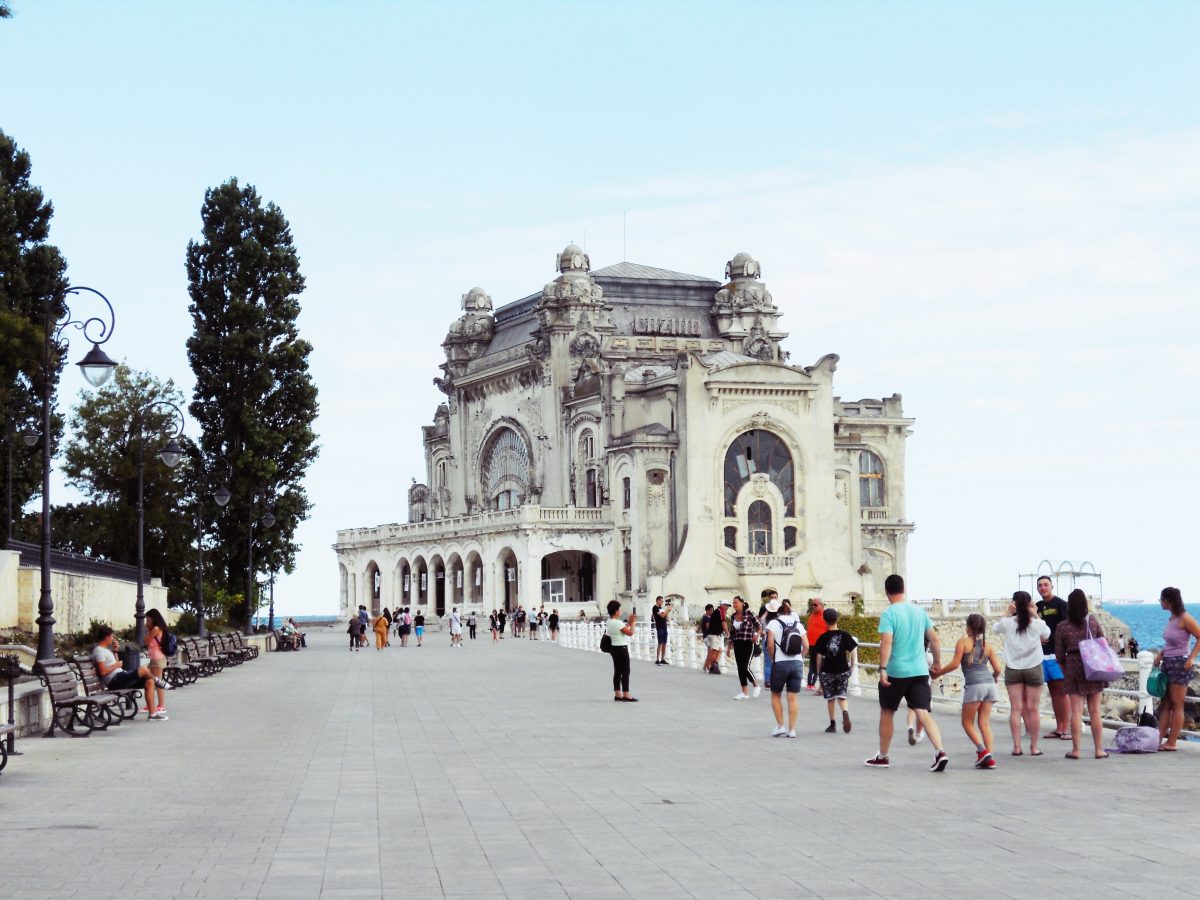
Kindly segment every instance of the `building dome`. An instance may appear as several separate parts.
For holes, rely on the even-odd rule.
[[[726,278],[731,280],[741,278],[757,278],[761,276],[761,268],[759,264],[749,253],[739,252],[727,263],[725,272]]]
[[[578,272],[590,272],[590,260],[587,254],[578,245],[571,243],[558,255],[558,269],[559,273]]]

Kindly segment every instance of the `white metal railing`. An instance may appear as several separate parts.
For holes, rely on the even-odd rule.
[[[889,511],[887,507],[861,507],[861,517],[862,521],[887,521],[889,518]]]
[[[1145,711],[1153,712],[1153,699],[1148,691],[1148,680],[1153,667],[1154,654],[1148,651],[1141,651],[1137,658],[1138,689],[1134,691],[1116,688],[1105,688],[1102,693],[1106,695],[1138,699],[1137,715]],[[941,698],[962,705],[962,687],[957,685],[957,692],[946,695],[945,678],[960,682],[963,678],[960,668],[936,677]],[[992,708],[997,712],[1007,712],[1011,709],[1005,691]],[[1041,696],[1042,713],[1053,715],[1048,691]],[[1129,722],[1113,719],[1103,719],[1104,724],[1117,728],[1129,726]],[[872,671],[878,671],[878,664],[860,663],[860,667]],[[872,647],[878,649],[879,643],[859,642],[859,647]],[[942,648],[940,654],[953,656],[953,650]],[[1189,737],[1200,737],[1198,732],[1182,731]],[[1002,651],[997,653],[1003,667],[1004,659]],[[857,681],[857,671],[852,677],[852,684]],[[1085,721],[1091,721],[1085,712]],[[1200,698],[1188,698],[1189,702]]]
[[[701,668],[707,651],[703,637],[693,629],[669,623],[666,659],[672,665],[697,671]],[[560,624],[559,645],[569,649],[600,652],[600,641],[605,632],[605,623],[597,621],[571,621]],[[1153,700],[1148,691],[1148,679],[1153,667],[1154,653],[1143,651],[1137,657],[1138,687],[1137,691],[1106,687],[1103,694],[1138,699],[1138,714],[1145,710],[1153,711]],[[652,661],[656,658],[657,640],[653,625],[640,622],[635,624],[629,647],[632,660]],[[936,678],[940,698],[962,705],[961,682],[963,678],[960,668]],[[861,662],[852,670],[848,691],[851,696],[862,696],[860,671],[877,672],[878,664]],[[763,684],[763,661],[760,655],[751,660],[751,672],[759,684]],[[1000,692],[994,712],[1007,714],[1010,709],[1006,692]],[[1042,698],[1043,714],[1054,715],[1046,691]],[[1104,723],[1112,727],[1124,727],[1131,723],[1105,718]],[[878,642],[858,641],[858,648],[879,648]],[[1184,731],[1183,735],[1200,739],[1200,733]],[[736,673],[736,666],[727,665],[721,670]],[[953,656],[953,650],[941,648],[941,654]],[[947,678],[951,683],[951,689],[947,693]],[[1199,699],[1188,697],[1189,702]]]

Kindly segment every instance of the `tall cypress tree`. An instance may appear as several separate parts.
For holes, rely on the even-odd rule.
[[[318,450],[312,425],[317,413],[317,391],[307,368],[311,345],[300,337],[296,324],[304,282],[288,222],[275,203],[263,204],[255,188],[232,179],[206,192],[202,213],[202,238],[187,245],[187,267],[194,331],[186,347],[197,384],[189,412],[202,431],[199,443],[207,479],[200,492],[205,495],[223,481],[227,465],[231,500],[220,516],[208,519],[216,537],[213,553],[222,563],[229,592],[245,594],[250,528],[269,508],[276,518],[273,528],[255,528],[254,569],[265,573],[271,564],[286,572],[295,566],[294,531],[311,508],[302,481]]]
[[[40,398],[42,384],[44,327],[46,318],[57,320],[63,308],[58,299],[66,285],[66,263],[56,247],[48,243],[53,208],[40,189],[30,184],[31,158],[0,130],[0,494],[6,485],[8,448],[1,445],[17,429],[31,425],[40,431]],[[40,487],[40,452],[28,449],[18,438],[12,445],[12,469],[14,518]],[[0,547],[5,542],[8,530],[6,499],[0,496]],[[50,376],[54,391],[64,360],[52,358]],[[62,419],[55,414],[51,426],[51,440],[55,446],[61,433]]]

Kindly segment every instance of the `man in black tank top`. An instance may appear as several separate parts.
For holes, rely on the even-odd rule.
[[[1050,636],[1042,645],[1044,659],[1043,670],[1056,721],[1055,729],[1045,737],[1065,739],[1070,735],[1069,702],[1061,669],[1054,659],[1054,637],[1057,627],[1067,619],[1067,603],[1053,593],[1053,582],[1049,576],[1040,576],[1036,585],[1040,598],[1036,603],[1036,611],[1050,629]]]

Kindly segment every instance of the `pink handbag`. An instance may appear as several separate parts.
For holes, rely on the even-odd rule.
[[[1079,650],[1086,679],[1090,681],[1100,681],[1111,682],[1121,679],[1125,673],[1119,658],[1110,646],[1103,634],[1096,638],[1092,638],[1091,619],[1089,615],[1087,622],[1087,638],[1079,642]]]

